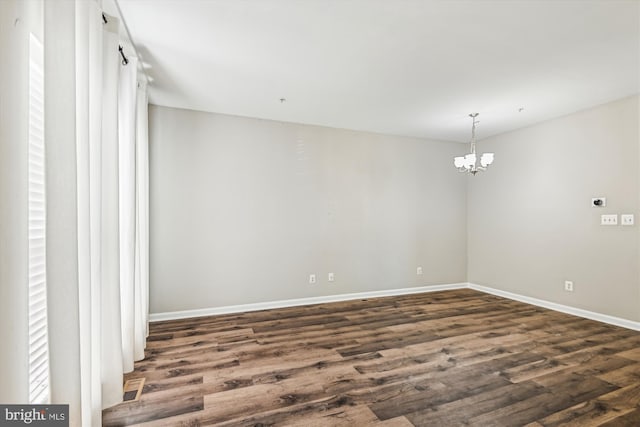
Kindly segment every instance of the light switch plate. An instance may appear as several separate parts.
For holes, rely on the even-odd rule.
[[[604,214],[602,215],[601,216],[601,225],[617,225],[618,223],[618,215],[616,214]]]
[[[634,214],[622,214],[621,217],[621,225],[626,226],[630,226],[634,225]]]

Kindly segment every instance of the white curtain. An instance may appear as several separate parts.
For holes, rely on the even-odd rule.
[[[144,350],[148,333],[148,137],[147,100],[146,85],[142,77],[137,74],[137,58],[129,57],[129,64],[120,66],[119,97],[119,116],[120,232],[120,281],[122,316],[122,351],[124,371],[129,372],[133,370],[135,361],[144,359]]]
[[[138,97],[136,68],[137,60],[128,51],[129,64],[123,67],[118,50],[120,24],[116,18],[108,16],[106,25],[102,20],[102,12],[97,2],[76,0],[76,114],[79,292],[81,395],[80,402],[60,402],[80,405],[82,409],[81,426],[101,426],[101,411],[122,401],[122,374],[133,369],[133,360],[143,359],[147,324],[148,265],[147,224],[147,193],[146,132],[139,129],[146,125],[146,116],[139,118],[141,109],[146,111],[146,90]],[[138,162],[143,162],[143,168],[138,168]],[[137,100],[145,105],[136,105]]]
[[[100,246],[100,280],[102,303],[101,333],[102,341],[101,357],[102,375],[102,406],[107,407],[122,402],[123,347],[121,331],[122,313],[124,309],[121,304],[121,283],[120,230],[123,226],[120,222],[119,197],[120,178],[118,114],[119,110],[118,85],[120,60],[118,56],[118,38],[119,22],[113,17],[108,17],[108,23],[104,24],[103,43],[103,82],[102,105],[102,131],[101,150],[96,154],[100,157],[98,161],[101,174],[101,185],[96,196],[96,209],[100,218],[97,222],[96,228],[91,230],[92,236],[99,236]]]
[[[101,11],[95,2],[76,1],[76,34],[75,38],[76,50],[76,128],[77,168],[78,246],[79,313],[81,376],[81,401],[68,403],[81,405],[82,420],[76,420],[76,425],[101,425],[102,395],[101,366],[101,322],[100,251],[100,233],[95,233],[99,228],[100,221],[99,212],[100,170],[100,151],[102,136],[102,119],[103,31],[101,17]]]
[[[149,300],[149,239],[148,235],[149,225],[148,202],[149,192],[148,175],[148,102],[146,82],[140,77],[138,85],[136,120],[136,226],[135,253],[135,308],[134,319],[135,323],[134,334],[134,360],[140,360],[144,358],[144,350],[148,334]]]
[[[135,294],[136,230],[136,109],[137,83],[137,59],[130,56],[128,64],[121,63],[119,71],[118,104],[119,160],[119,200],[120,246],[119,250],[120,260],[121,333],[122,337],[122,361],[125,373],[133,370],[135,339]]]

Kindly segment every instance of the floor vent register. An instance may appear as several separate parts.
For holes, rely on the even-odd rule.
[[[125,382],[123,390],[123,398],[124,402],[138,401],[142,392],[143,386],[144,388],[145,378],[138,378],[136,379],[132,379]]]

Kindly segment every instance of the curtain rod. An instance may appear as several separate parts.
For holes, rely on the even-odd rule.
[[[141,64],[143,61],[141,56],[138,52],[136,47],[134,43],[125,20],[124,19],[119,5],[117,0],[113,0],[113,3],[115,6],[121,22],[125,30],[126,35],[134,51],[135,56],[138,58],[139,70],[144,77],[147,84],[150,84],[149,78],[143,68]],[[122,64],[126,66],[129,62],[128,58],[124,55],[123,47],[119,44],[119,51],[122,58]],[[105,25],[108,21],[105,14],[102,12],[102,18]]]
[[[147,85],[150,83],[149,78],[142,66],[143,59],[137,50],[136,46],[132,38],[126,22],[123,17],[118,1],[119,0],[113,0],[128,38],[130,43],[133,48],[135,55],[138,59],[139,69],[141,71],[145,78]]]
[[[129,61],[127,57],[125,56],[124,51],[122,45],[119,45],[118,48],[120,54],[122,58],[122,65],[124,66],[128,65]],[[102,19],[104,24],[108,23],[108,19],[107,19],[105,14],[103,12],[102,14]]]

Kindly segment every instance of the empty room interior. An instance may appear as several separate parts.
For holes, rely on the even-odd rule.
[[[634,217],[640,213],[640,0],[2,0],[0,10],[0,425],[141,426],[640,426],[640,233]]]

